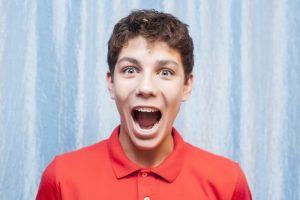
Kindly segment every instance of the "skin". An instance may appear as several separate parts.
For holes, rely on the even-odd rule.
[[[154,167],[159,165],[173,150],[172,126],[180,108],[181,102],[187,100],[191,93],[193,82],[193,74],[189,75],[186,81],[180,54],[177,50],[170,48],[165,42],[157,41],[149,44],[145,38],[140,35],[128,41],[126,46],[121,49],[112,79],[111,73],[107,73],[107,81],[108,87],[111,97],[115,101],[120,117],[121,122],[119,138],[122,148],[129,159],[135,163],[143,167]],[[162,116],[157,126],[150,130],[142,130],[133,119],[131,113],[133,108],[138,107],[155,108],[161,110]]]

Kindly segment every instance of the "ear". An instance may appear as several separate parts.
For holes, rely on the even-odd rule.
[[[107,85],[111,98],[112,99],[114,100],[115,98],[114,85],[112,76],[110,72],[107,72],[106,77]]]
[[[194,77],[192,73],[188,75],[186,80],[185,81],[183,89],[182,101],[186,101],[189,97],[191,93],[193,87],[194,81]]]

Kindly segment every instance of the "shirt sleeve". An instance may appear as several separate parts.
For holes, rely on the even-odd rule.
[[[252,197],[251,192],[248,185],[246,178],[242,170],[238,164],[238,175],[236,185],[232,198],[232,200],[252,200]]]
[[[62,199],[60,193],[59,186],[57,182],[56,175],[57,175],[56,168],[56,157],[47,167],[43,173],[39,187],[36,197],[36,200],[60,200]]]

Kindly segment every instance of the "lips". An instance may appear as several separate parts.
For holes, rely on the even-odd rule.
[[[160,120],[162,116],[162,115],[159,109],[152,107],[135,107],[134,109],[133,107],[131,114],[134,121],[138,124],[141,129],[148,130],[150,129],[157,124]]]

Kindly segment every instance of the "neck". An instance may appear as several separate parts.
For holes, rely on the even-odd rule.
[[[155,167],[159,165],[172,153],[174,144],[173,142],[173,138],[171,133],[167,135],[165,139],[158,146],[153,149],[147,150],[140,149],[135,146],[132,142],[128,135],[128,134],[121,130],[120,129],[119,140],[124,151],[126,155],[131,161],[140,166],[146,168]]]

